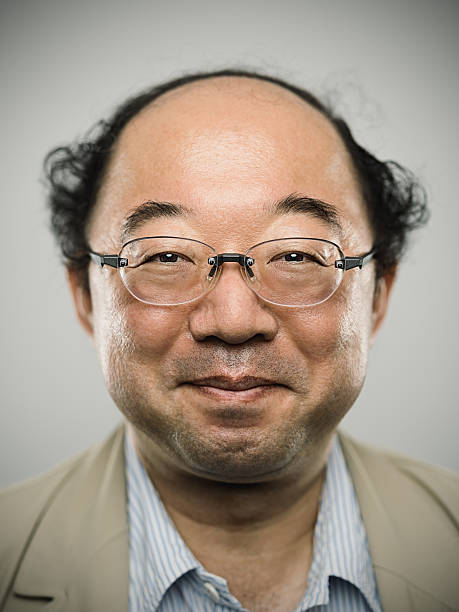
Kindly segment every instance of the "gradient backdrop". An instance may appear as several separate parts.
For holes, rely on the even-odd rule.
[[[378,156],[397,160],[418,172],[428,190],[432,211],[431,225],[417,234],[400,273],[391,309],[372,355],[365,389],[342,426],[358,437],[459,471],[457,372],[459,253],[457,238],[458,215],[458,32],[459,2],[455,0],[388,0],[194,1],[2,0],[0,4],[1,162],[1,340],[0,485],[35,475],[101,438],[121,419],[104,387],[92,346],[76,322],[55,246],[48,231],[43,188],[40,181],[42,159],[49,149],[81,134],[122,99],[148,85],[195,69],[217,69],[229,65],[259,69],[284,77],[337,101],[339,111],[350,121],[358,138]]]

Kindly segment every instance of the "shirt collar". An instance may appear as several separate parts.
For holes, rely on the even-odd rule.
[[[142,600],[134,609],[156,609],[168,588],[185,573],[201,566],[184,542],[173,523],[135,450],[127,430],[125,438],[126,471],[129,527],[130,531],[129,545],[130,553],[130,582],[135,587],[129,591]]]
[[[308,587],[300,609],[305,609],[310,606],[328,604],[330,595],[329,586],[331,577],[336,577],[349,582],[359,589],[373,612],[381,612],[374,573],[365,530],[356,495],[337,436],[336,435],[327,462],[325,481],[322,490],[318,516],[314,532],[314,553],[309,575]]]

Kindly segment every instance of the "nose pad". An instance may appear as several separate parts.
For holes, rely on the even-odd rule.
[[[221,267],[217,265],[216,260],[214,257],[209,257],[208,260],[209,265],[212,266],[208,274],[207,278],[210,279],[214,278],[216,274],[218,275],[220,271]]]
[[[262,286],[260,274],[257,274],[257,268],[255,260],[251,257],[247,257],[247,265],[241,268],[240,272],[243,277],[246,284],[255,295],[263,302],[265,301],[261,295]]]
[[[244,272],[246,272],[250,279],[254,277],[254,273],[252,269],[252,267],[254,264],[255,263],[253,259],[251,258],[247,258],[246,263],[246,264],[244,267]]]
[[[255,293],[254,288],[254,284],[257,280],[254,272],[252,268],[254,261],[252,258],[250,263],[246,261],[246,265],[240,267],[240,273],[246,285]]]
[[[213,290],[217,284],[221,276],[222,271],[222,267],[220,264],[219,266],[214,263],[210,263],[211,258],[209,258],[209,262],[212,267],[211,268],[208,272],[207,279],[211,282],[211,286],[210,290]]]

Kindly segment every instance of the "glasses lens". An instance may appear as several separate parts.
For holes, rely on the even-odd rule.
[[[341,281],[343,272],[334,266],[335,260],[340,259],[342,255],[336,245],[322,240],[295,238],[274,240],[263,243],[252,248],[246,254],[255,260],[251,269],[255,276],[247,276],[250,285],[257,294],[264,299],[275,304],[290,306],[310,306],[318,304],[329,298],[337,289]]]
[[[144,302],[157,305],[176,305],[196,299],[208,291],[212,284],[213,279],[208,276],[210,268],[208,262],[208,258],[216,253],[212,248],[202,243],[190,239],[167,237],[136,239],[124,247],[120,255],[128,260],[128,266],[120,269],[120,273],[124,284],[133,296]]]

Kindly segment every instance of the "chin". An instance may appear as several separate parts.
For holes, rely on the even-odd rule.
[[[205,434],[188,430],[175,432],[173,438],[173,449],[184,467],[197,476],[216,481],[232,483],[247,483],[262,482],[285,472],[298,455],[302,454],[305,446],[305,435],[299,428],[289,432],[264,432],[257,428],[225,430],[218,428],[210,428]]]

